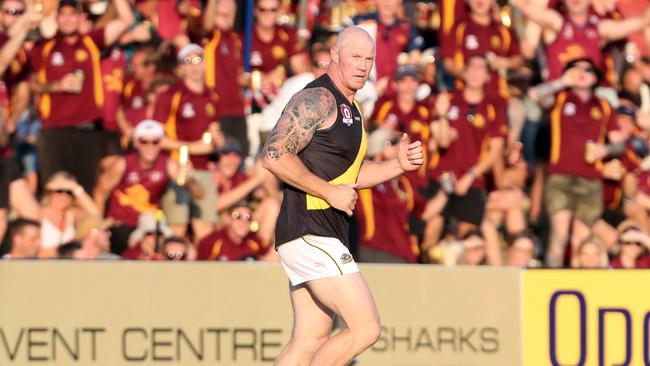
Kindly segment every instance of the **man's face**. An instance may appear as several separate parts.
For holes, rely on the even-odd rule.
[[[565,2],[569,14],[581,14],[587,12],[589,7],[589,0],[565,0]]]
[[[242,238],[246,237],[250,231],[250,226],[252,219],[252,212],[250,208],[244,207],[235,207],[231,212],[231,228],[237,237]]]
[[[489,14],[495,3],[495,0],[469,0],[469,4],[470,10],[472,14],[481,15],[485,15]]]
[[[30,225],[25,227],[18,233],[14,236],[12,246],[13,247],[17,248],[17,252],[22,253],[25,257],[30,258],[36,257],[41,245],[41,241],[40,230],[37,226]]]
[[[597,245],[592,243],[588,243],[583,245],[579,254],[579,260],[581,268],[600,268],[602,265],[602,259],[600,251]]]
[[[524,267],[528,265],[533,258],[534,254],[534,245],[533,241],[529,238],[520,238],[513,242],[508,251],[508,264],[514,266]]]
[[[473,88],[482,88],[489,79],[489,73],[487,61],[486,59],[479,57],[471,57],[468,62],[465,69],[465,83],[468,87]]]
[[[6,32],[25,11],[25,6],[22,1],[12,0],[5,0],[2,4],[0,8],[1,13],[2,25]]]
[[[148,61],[148,55],[144,52],[135,52],[131,60],[131,66],[135,79],[141,81],[145,79],[153,77],[155,73],[155,65]]]
[[[231,152],[223,154],[219,157],[219,165],[218,163],[219,170],[225,177],[229,179],[233,178],[239,169],[242,159],[241,155],[236,152]]]
[[[187,255],[186,250],[186,246],[184,243],[171,241],[166,243],[163,249],[163,251],[166,260],[186,260]]]
[[[217,2],[215,14],[215,21],[216,27],[223,30],[227,30],[232,28],[235,19],[236,11],[236,5],[235,1],[231,0],[221,0]]]
[[[203,82],[204,76],[205,68],[203,60],[203,55],[200,53],[192,52],[182,60],[180,65],[183,76],[183,78],[191,80],[195,82]]]
[[[574,88],[579,89],[590,89],[594,86],[597,81],[597,77],[595,73],[596,72],[593,67],[589,62],[583,61],[579,61],[569,70],[566,71],[575,73],[574,77],[575,83]]]
[[[138,153],[139,158],[144,161],[150,163],[154,162],[158,157],[160,153],[160,147],[161,139],[153,137],[141,137],[134,140],[134,145]]]
[[[255,17],[256,21],[261,27],[266,28],[270,28],[275,26],[277,15],[280,9],[280,4],[279,0],[259,0],[256,5],[255,10]]]
[[[402,3],[402,0],[376,0],[377,11],[381,17],[396,17],[399,7]]]
[[[374,45],[365,39],[361,42],[349,42],[340,49],[333,48],[333,61],[337,62],[339,70],[341,74],[341,80],[344,86],[350,90],[355,91],[361,89],[367,80],[373,65],[375,54]]]
[[[57,22],[58,28],[61,33],[65,35],[72,35],[78,32],[82,19],[82,15],[73,7],[69,6],[65,6],[58,10],[57,17]]]
[[[395,82],[395,89],[397,94],[399,98],[408,98],[414,101],[416,97],[416,92],[419,85],[419,81],[416,77],[410,76],[406,76],[401,79]]]

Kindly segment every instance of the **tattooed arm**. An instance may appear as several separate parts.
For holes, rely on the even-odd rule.
[[[301,151],[309,144],[317,130],[330,127],[336,121],[336,102],[334,97],[326,88],[312,88],[303,90],[294,95],[287,105],[277,124],[271,132],[263,148],[263,166],[283,181],[313,196],[322,198],[332,206],[351,215],[356,201],[356,193],[353,188],[357,185],[333,185],[309,171],[297,155]]]

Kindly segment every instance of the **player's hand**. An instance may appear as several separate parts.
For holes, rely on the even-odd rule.
[[[417,141],[409,144],[407,133],[403,133],[398,150],[398,154],[397,158],[400,166],[403,171],[412,171],[418,169],[422,165],[424,161],[423,156],[423,150],[421,142]]]
[[[341,184],[339,185],[333,185],[331,190],[326,200],[331,206],[338,210],[343,211],[349,216],[352,216],[354,208],[355,208],[358,195],[355,189],[358,187],[358,184]]]
[[[68,93],[78,93],[82,90],[82,86],[83,80],[79,77],[73,73],[67,73],[63,78],[58,81],[58,88],[61,92]]]

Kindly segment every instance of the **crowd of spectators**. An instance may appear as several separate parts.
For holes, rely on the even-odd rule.
[[[361,192],[352,220],[351,249],[359,262],[422,263],[449,265],[505,265],[525,267],[624,268],[650,267],[650,0],[453,0],[449,1],[373,0],[256,0],[251,10],[236,0],[0,0],[0,238],[4,238],[0,253],[6,259],[34,258],[228,261],[243,260],[277,260],[274,244],[275,220],[283,200],[279,181],[261,166],[259,150],[292,95],[326,72],[337,32],[353,23],[367,30],[376,42],[375,65],[370,79],[356,96],[368,135],[366,160],[394,160],[402,133],[425,144],[425,162],[420,169]],[[248,9],[255,19],[248,39],[244,20]]]

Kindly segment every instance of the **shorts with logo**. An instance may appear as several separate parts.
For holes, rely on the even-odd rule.
[[[347,248],[338,238],[309,235],[305,235],[298,238],[280,245],[277,248],[282,265],[290,280],[293,287],[305,282],[321,278],[330,277],[359,272],[358,266]]]

